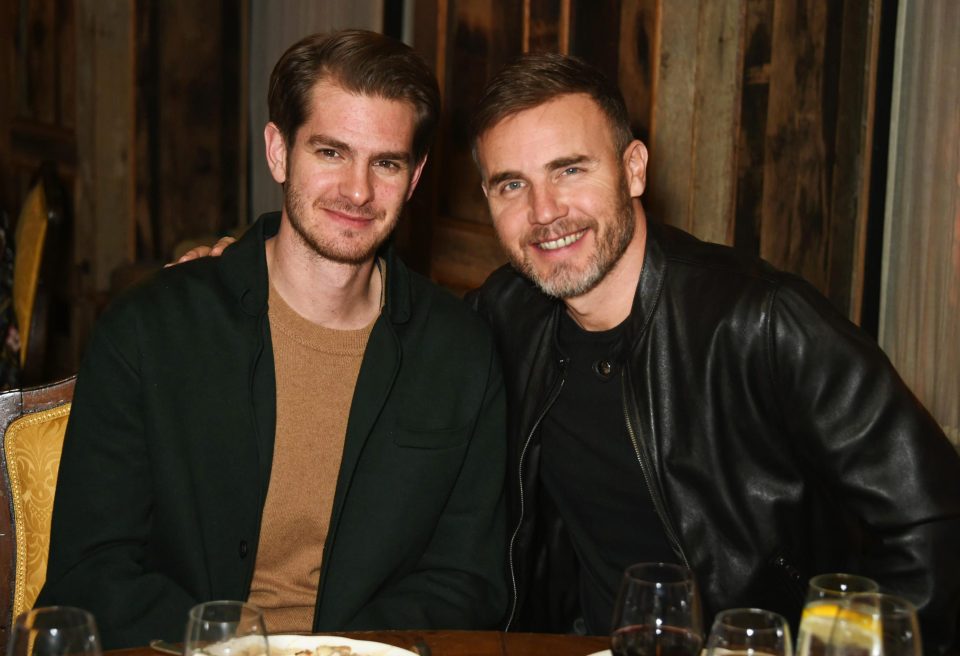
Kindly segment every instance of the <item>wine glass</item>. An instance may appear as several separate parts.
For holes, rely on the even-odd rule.
[[[774,612],[753,608],[737,608],[723,611],[717,614],[707,641],[707,656],[722,656],[734,654],[750,656],[792,656],[792,641],[788,623],[782,616]]]
[[[262,611],[254,605],[239,601],[210,601],[194,606],[189,612],[184,642],[184,656],[196,654],[203,656],[269,656],[265,622]]]
[[[102,656],[98,632],[93,616],[88,612],[78,608],[62,606],[36,608],[22,613],[16,618],[7,647],[7,656]]]
[[[828,639],[825,656],[921,656],[922,647],[916,610],[912,603],[897,596],[873,592],[857,594],[842,599]]]
[[[688,569],[679,565],[660,563],[640,563],[626,569],[614,610],[612,623],[611,650],[615,656],[699,656],[702,642],[702,624],[699,598],[692,572]]]
[[[821,656],[842,599],[852,594],[877,592],[879,588],[877,583],[867,577],[843,573],[829,573],[815,576],[810,579],[806,600],[798,633],[796,656]]]

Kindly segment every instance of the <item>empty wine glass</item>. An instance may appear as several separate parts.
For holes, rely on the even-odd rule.
[[[23,613],[16,618],[7,647],[7,656],[101,656],[102,652],[97,629],[93,616],[88,612],[78,608],[63,606],[37,608]]]
[[[806,600],[798,633],[797,648],[797,656],[821,656],[823,650],[838,611],[840,600],[852,594],[878,592],[878,583],[864,576],[842,573],[830,573],[815,576],[810,579]]]
[[[616,656],[699,656],[702,643],[702,624],[699,598],[692,572],[683,566],[661,563],[640,563],[626,569],[615,606],[612,624],[611,651]]]
[[[189,612],[184,644],[184,656],[196,654],[203,656],[267,656],[269,652],[264,619],[262,611],[254,605],[239,601],[211,601],[194,606]]]
[[[912,603],[900,597],[875,592],[851,595],[841,600],[827,643],[825,656],[921,656],[922,647],[916,610]]]
[[[740,608],[722,611],[716,616],[707,641],[707,656],[726,656],[736,654],[746,656],[792,656],[792,642],[788,623],[782,616],[774,612],[753,608]]]

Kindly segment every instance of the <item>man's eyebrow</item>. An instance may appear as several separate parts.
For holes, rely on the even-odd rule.
[[[409,152],[399,151],[387,151],[375,155],[370,159],[377,160],[393,160],[408,163],[413,159]]]
[[[349,153],[353,152],[352,147],[348,144],[332,137],[322,134],[314,134],[308,139],[307,143],[313,147],[328,147]]]
[[[544,168],[545,170],[550,171],[568,167],[579,164],[591,161],[591,158],[585,155],[573,155],[555,159],[547,163]]]
[[[519,172],[511,171],[503,171],[491,175],[487,181],[488,187],[494,187],[507,180],[515,179],[524,177]]]

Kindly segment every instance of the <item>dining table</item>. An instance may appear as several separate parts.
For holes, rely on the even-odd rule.
[[[427,630],[423,631],[369,631],[325,634],[345,637],[355,640],[372,641],[399,647],[424,656],[586,656],[609,649],[609,637],[481,631]],[[107,651],[106,656],[161,656],[159,652],[148,646]]]

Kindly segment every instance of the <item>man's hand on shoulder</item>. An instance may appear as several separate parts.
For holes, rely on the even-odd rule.
[[[165,267],[174,266],[192,260],[209,256],[216,257],[221,256],[225,249],[236,241],[236,237],[226,236],[219,239],[212,247],[204,245],[197,246],[187,251],[174,262],[166,264]]]

